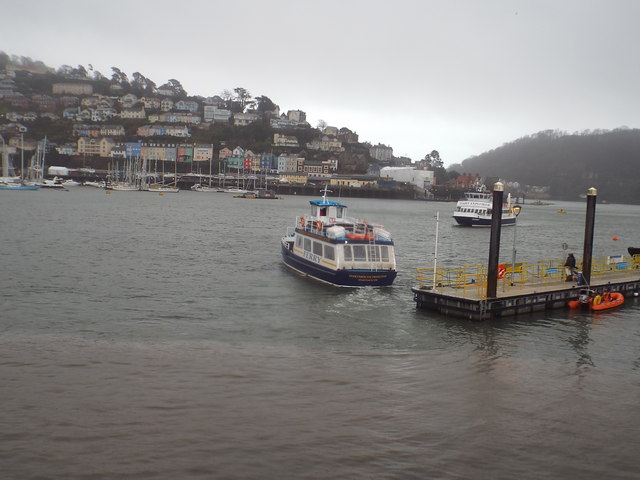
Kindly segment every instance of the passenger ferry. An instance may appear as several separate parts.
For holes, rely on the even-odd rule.
[[[492,193],[482,188],[473,191],[465,192],[464,198],[457,202],[455,211],[453,217],[459,225],[463,226],[484,227],[491,227],[493,199]],[[511,195],[507,194],[507,202],[503,203],[501,225],[506,226],[511,225],[515,225],[516,219],[516,215],[513,209]]]
[[[287,234],[281,239],[281,248],[283,260],[286,266],[299,273],[313,278],[322,282],[341,287],[391,286],[397,274],[393,240],[390,233],[380,224],[374,224],[367,221],[347,217],[345,204],[327,199],[327,190],[325,186],[322,200],[310,200],[311,209],[309,215],[296,217],[296,227],[289,227]]]

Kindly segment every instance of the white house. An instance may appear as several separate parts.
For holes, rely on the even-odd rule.
[[[434,172],[427,170],[419,170],[412,167],[383,167],[380,171],[380,178],[390,178],[398,182],[410,183],[420,188],[427,189],[434,183]]]

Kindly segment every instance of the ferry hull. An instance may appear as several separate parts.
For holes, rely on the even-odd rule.
[[[492,222],[491,217],[474,217],[460,216],[454,215],[454,218],[458,224],[462,226],[479,227],[490,227]],[[516,217],[510,217],[504,218],[503,216],[501,223],[502,227],[503,226],[515,225]]]
[[[371,286],[376,287],[391,286],[397,274],[396,270],[349,270],[345,269],[337,270],[333,270],[310,261],[296,255],[285,246],[284,242],[281,247],[283,260],[285,265],[301,274],[311,277],[322,282],[341,287],[360,287]]]

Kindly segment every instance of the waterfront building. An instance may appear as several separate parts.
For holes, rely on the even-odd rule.
[[[77,150],[78,154],[92,156],[109,157],[112,149],[116,146],[116,142],[113,139],[105,137],[101,138],[87,137],[82,136],[77,140]]]
[[[411,184],[422,189],[429,189],[434,183],[434,172],[429,170],[420,170],[413,167],[383,167],[380,171],[380,178],[391,179],[397,182]]]
[[[207,162],[213,159],[213,145],[195,145],[193,149],[193,162]]]

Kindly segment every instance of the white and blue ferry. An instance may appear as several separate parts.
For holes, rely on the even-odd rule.
[[[322,282],[341,287],[391,286],[397,274],[393,240],[390,233],[380,224],[375,224],[365,221],[346,217],[346,205],[327,199],[327,191],[325,187],[322,200],[310,200],[311,209],[309,215],[296,217],[296,227],[290,227],[281,242],[283,260],[286,266],[299,273],[313,278]]]
[[[481,188],[474,191],[465,192],[464,197],[457,202],[455,211],[453,217],[458,224],[462,226],[483,227],[491,227],[492,219],[493,194]],[[515,225],[517,216],[513,208],[511,196],[508,193],[507,202],[503,202],[502,209],[501,226]]]

